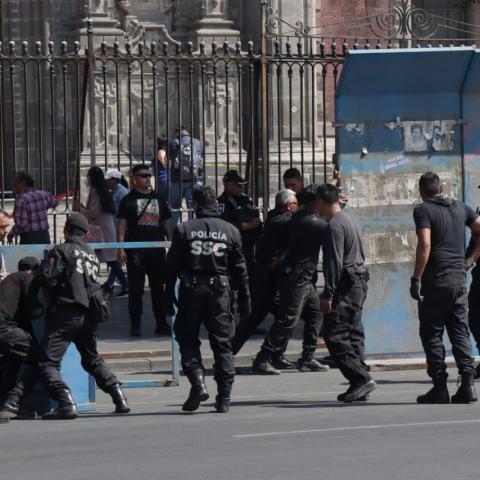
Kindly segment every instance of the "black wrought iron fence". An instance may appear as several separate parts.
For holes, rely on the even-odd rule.
[[[90,166],[96,164],[104,168],[115,167],[127,174],[132,165],[139,162],[151,164],[157,174],[160,166],[156,159],[160,139],[167,144],[175,141],[176,131],[186,129],[202,146],[201,165],[194,165],[195,159],[191,153],[191,168],[196,167],[197,179],[180,176],[180,186],[192,184],[197,180],[211,185],[219,192],[225,170],[236,168],[249,179],[248,191],[258,206],[267,209],[276,190],[281,187],[284,169],[297,167],[308,181],[323,181],[330,176],[335,151],[334,100],[336,87],[348,49],[415,47],[473,43],[478,36],[479,27],[435,17],[411,6],[410,2],[399,1],[387,12],[371,17],[312,27],[299,22],[293,25],[286,22],[264,4],[262,45],[218,43],[193,45],[142,43],[98,42],[93,23],[88,23],[87,35],[82,44],[0,43],[0,205],[8,210],[13,205],[11,181],[15,171],[28,170],[41,188],[49,189],[62,199],[60,214],[71,212],[72,196],[83,190],[81,180]],[[171,197],[171,182],[166,182],[166,194]],[[172,158],[166,168],[170,179]]]

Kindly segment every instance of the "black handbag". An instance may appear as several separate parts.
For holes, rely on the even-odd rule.
[[[87,316],[89,320],[95,323],[105,323],[109,318],[110,314],[108,293],[105,292],[98,283],[92,281],[88,276],[84,268],[84,276],[87,293],[89,300],[89,306]]]

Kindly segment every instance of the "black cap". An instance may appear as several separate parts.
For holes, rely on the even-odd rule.
[[[66,226],[71,227],[73,227],[84,231],[85,233],[88,232],[89,226],[87,218],[82,214],[80,213],[73,213],[68,216],[66,223]]]
[[[40,267],[40,263],[38,259],[32,256],[28,256],[21,259],[18,264],[18,271],[23,271],[36,269]]]
[[[237,170],[230,170],[225,173],[225,174],[223,178],[223,181],[228,181],[233,182],[240,185],[244,185],[248,183],[245,179],[241,177],[241,176]]]

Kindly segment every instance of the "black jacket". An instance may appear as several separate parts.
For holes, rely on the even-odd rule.
[[[288,253],[285,260],[285,265],[294,270],[302,269],[312,280],[316,273],[319,260],[319,252],[325,238],[325,233],[328,225],[326,221],[316,214],[302,208],[293,214],[288,225],[289,238]]]
[[[37,295],[39,286],[38,282],[34,281],[34,276],[26,272],[15,272],[8,276],[5,280],[0,283],[0,324],[4,326],[17,326],[31,332],[31,320],[33,310],[38,306]]]
[[[281,212],[275,209],[269,212],[266,219],[263,236],[257,245],[256,252],[256,257],[257,265],[264,268],[268,268],[274,259],[279,259],[279,257],[286,254],[288,248],[289,234],[288,236],[289,225],[292,215],[290,212]]]
[[[235,226],[240,230],[244,244],[244,248],[252,247],[262,233],[262,226],[260,225],[254,229],[242,231],[241,228],[241,223],[246,223],[259,216],[258,210],[254,208],[253,202],[251,200],[247,195],[243,194],[239,196],[233,196],[224,192],[218,197],[219,210],[221,213],[221,218]]]
[[[80,237],[73,237],[64,243],[55,247],[50,251],[48,259],[48,264],[44,270],[44,278],[48,286],[52,289],[53,301],[56,305],[62,304],[83,306],[88,309],[90,302],[87,290],[85,276],[88,276],[92,282],[96,283],[97,276],[99,269],[99,261],[93,249]]]
[[[244,296],[249,296],[248,277],[240,233],[234,226],[219,218],[217,209],[205,209],[197,213],[197,218],[178,225],[174,232],[172,244],[167,256],[167,266],[170,289],[178,277],[182,275],[207,276],[215,276],[222,275],[227,276],[233,280],[236,286]]]

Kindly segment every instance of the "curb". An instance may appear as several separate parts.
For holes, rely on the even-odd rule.
[[[171,352],[167,350],[139,350],[137,351],[115,352],[107,352],[101,354],[107,364],[114,372],[127,373],[136,373],[171,372],[172,368],[171,357]],[[425,370],[427,367],[425,358],[418,358],[407,357],[403,358],[367,359],[366,362],[371,372],[382,372],[404,370]],[[255,354],[249,353],[235,356],[235,365],[240,373],[249,373]],[[291,351],[285,354],[286,358],[291,361],[295,361],[301,356],[301,352]],[[205,368],[212,369],[214,361],[213,356],[205,356],[203,357]],[[448,368],[455,368],[456,364],[453,357],[446,357],[446,363]],[[328,355],[328,351],[324,348],[318,350],[318,356],[320,360],[324,356]],[[475,357],[476,362],[480,360],[480,357]]]

